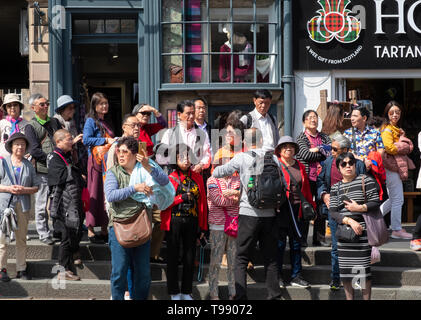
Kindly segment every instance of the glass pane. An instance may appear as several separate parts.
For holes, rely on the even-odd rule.
[[[120,33],[120,20],[116,19],[107,19],[106,22],[106,33]]]
[[[273,53],[277,51],[271,51],[275,49],[275,30],[273,26],[272,26],[271,30],[272,32],[273,33],[269,34],[269,25],[265,24],[257,24],[253,26],[256,31],[256,35],[257,45],[256,49],[257,51],[266,53],[267,52],[271,52]]]
[[[186,55],[185,60],[186,58],[186,72],[185,76],[186,80],[186,83],[198,83],[202,82],[202,76],[203,78],[203,82],[205,82],[207,77],[205,75],[204,77],[204,72],[202,72],[202,64],[204,56],[202,55]]]
[[[234,48],[233,52],[248,52],[246,53],[254,52],[254,24],[234,24],[234,31],[231,40]]]
[[[182,67],[183,63],[182,55],[176,55],[172,56],[163,56],[163,79],[164,83],[183,83],[184,75],[184,71]]]
[[[161,26],[163,31],[162,36],[162,41],[163,53],[182,53],[183,44],[182,33],[182,24],[166,24]]]
[[[90,20],[90,33],[104,33],[104,20]]]
[[[210,29],[210,39],[211,37],[210,50],[212,52],[219,52],[222,50],[222,46],[226,43],[229,47],[230,43],[229,41],[232,28],[232,25],[229,23],[223,23],[225,24],[217,23],[212,23],[209,25]]]
[[[230,17],[231,12],[230,7],[230,1],[228,0],[223,1],[219,0],[209,0],[209,20],[212,21],[231,21],[231,15]]]
[[[254,21],[253,1],[251,0],[233,0],[233,21]]]
[[[186,52],[197,53],[207,51],[208,46],[206,42],[207,36],[207,28],[206,24],[198,24],[185,24],[186,40]]]
[[[264,83],[276,83],[277,81],[276,66],[276,56],[274,55],[269,55],[257,54],[256,59],[257,82]]]
[[[73,33],[76,34],[89,34],[89,20],[74,20],[73,25]]]
[[[122,19],[121,22],[121,33],[136,33],[136,20],[132,19]]]
[[[258,0],[260,1],[256,1],[256,8],[257,22],[263,22],[278,23],[277,18],[277,14],[275,6],[274,0]]]
[[[181,22],[182,20],[182,12],[183,12],[182,8],[183,2],[182,0],[162,0],[162,21],[165,22]]]
[[[185,21],[195,21],[208,20],[206,19],[207,11],[206,4],[206,0],[184,0],[185,6]]]

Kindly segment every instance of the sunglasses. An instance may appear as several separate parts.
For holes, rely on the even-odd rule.
[[[331,150],[337,152],[339,149],[335,147],[330,148],[333,149]]]
[[[43,103],[45,102],[41,103],[39,103],[38,106],[43,107],[47,106],[47,107],[51,104],[48,102]]]
[[[340,165],[343,169],[344,168],[348,165],[352,167],[355,163],[355,160],[351,160],[347,161],[344,161],[340,163]]]
[[[151,114],[151,112],[138,112],[144,116],[150,116]]]

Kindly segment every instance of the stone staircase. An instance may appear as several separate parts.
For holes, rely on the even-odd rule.
[[[81,244],[81,252],[83,263],[83,267],[76,270],[82,281],[67,281],[62,288],[52,272],[57,263],[58,245],[50,246],[43,244],[36,239],[36,234],[33,225],[29,232],[31,238],[28,242],[27,262],[29,271],[34,279],[29,281],[13,279],[16,273],[15,254],[15,247],[13,242],[9,248],[8,273],[12,278],[12,282],[4,283],[0,282],[0,299],[24,299],[30,297],[37,299],[110,299],[110,276],[111,270],[110,251],[107,245],[92,244],[87,241],[86,234]],[[373,279],[372,298],[382,300],[421,300],[421,253],[409,250],[409,241],[393,241],[381,248],[382,260],[372,267]],[[301,300],[344,300],[345,296],[343,289],[333,292],[329,289],[330,275],[330,248],[308,247],[303,250],[303,277],[313,285],[310,289],[306,289],[287,286],[282,292],[284,299]],[[267,293],[265,289],[263,259],[258,251],[254,258],[255,268],[248,273],[248,285],[249,299],[260,300],[265,299]],[[152,283],[150,293],[150,299],[164,300],[169,299],[166,287],[166,264],[151,264]],[[204,261],[203,280],[194,282],[193,297],[198,300],[209,299],[208,278],[210,249],[206,247]],[[223,300],[228,298],[227,279],[227,269],[222,267],[220,271],[220,296]],[[283,275],[289,277],[289,253],[287,248],[285,259],[286,267]],[[164,244],[161,254],[165,257],[166,249]],[[356,298],[361,299],[361,294],[357,289]],[[193,278],[197,281],[197,269]]]

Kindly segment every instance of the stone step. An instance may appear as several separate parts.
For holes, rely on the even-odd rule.
[[[413,286],[421,286],[421,268],[395,267],[387,267],[374,265],[371,269],[373,277],[373,284],[378,285]],[[111,273],[111,263],[107,261],[95,261],[91,262],[84,262],[83,268],[77,268],[77,274],[83,279],[109,280]],[[28,272],[35,278],[43,278],[50,279],[54,277],[57,272],[58,268],[56,261],[50,260],[31,260],[27,262]],[[330,266],[303,266],[302,275],[310,284],[329,284],[331,280],[331,270]],[[247,281],[252,282],[265,283],[265,274],[264,267],[260,265],[256,265],[253,270],[248,271],[247,276]],[[151,277],[153,281],[166,281],[166,264],[157,264],[153,263],[151,266]],[[15,277],[16,273],[16,269],[15,260],[11,259],[8,262],[8,273],[11,278]],[[219,279],[223,282],[228,281],[228,269],[222,266],[219,273]],[[289,282],[291,271],[289,265],[286,265],[283,271],[283,279]],[[207,282],[209,278],[209,265],[203,265],[202,279]],[[197,279],[198,272],[198,268],[195,268],[193,279]],[[179,266],[179,280],[182,276],[182,266]]]
[[[409,249],[409,241],[405,241],[406,248],[389,248],[384,246],[380,248],[381,256],[381,262],[377,264],[381,266],[400,267],[421,268],[421,252],[416,252]],[[31,239],[27,244],[27,260],[55,260],[58,256],[59,245],[57,244],[51,246],[44,244],[37,239]],[[111,257],[111,253],[107,244],[92,244],[87,241],[82,241],[80,245],[80,251],[83,261],[110,261]],[[321,247],[308,247],[302,250],[302,261],[303,265],[330,265],[331,261],[331,248]],[[253,256],[253,262],[258,265],[263,263],[263,259],[260,250],[256,249]],[[15,259],[15,241],[8,246],[8,259]],[[208,264],[210,261],[210,245],[205,248],[204,262]],[[289,250],[287,247],[284,257],[285,263],[289,264]],[[166,254],[166,248],[164,242],[161,252],[161,256],[165,258]],[[197,261],[199,256],[199,248],[197,251]],[[405,242],[400,243],[400,247]]]
[[[48,299],[79,300],[83,299],[90,300],[109,300],[111,295],[110,286],[110,281],[104,280],[84,279],[80,281],[67,281],[60,289],[60,283],[52,279],[35,279],[30,281],[20,280],[16,280],[6,283],[0,282],[0,299],[16,299],[21,298]],[[343,289],[334,292],[329,289],[328,285],[314,285],[310,288],[306,289],[288,286],[282,289],[282,299],[287,300],[345,300],[345,294]],[[421,300],[421,286],[373,286],[372,291],[372,300]],[[165,281],[152,281],[149,300],[169,300]],[[251,300],[265,300],[267,295],[266,287],[264,283],[250,283],[248,286],[248,298]],[[196,300],[209,300],[209,291],[208,284],[204,282],[200,283],[195,282],[193,285],[193,298]],[[221,282],[219,288],[220,298],[226,300],[228,295],[227,283]],[[362,298],[360,290],[355,290],[355,298],[361,300]]]

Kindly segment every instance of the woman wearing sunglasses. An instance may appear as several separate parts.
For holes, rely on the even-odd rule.
[[[342,224],[349,225],[359,237],[358,242],[351,243],[338,240],[338,245],[339,267],[340,277],[343,283],[347,300],[354,300],[354,288],[361,288],[364,300],[371,300],[371,278],[372,278],[370,265],[371,257],[371,248],[368,243],[366,226],[362,213],[374,210],[379,208],[380,202],[376,183],[374,179],[364,174],[356,175],[356,159],[352,153],[347,152],[341,154],[336,158],[335,163],[343,178],[331,188],[330,193],[329,212],[338,224]],[[362,185],[365,184],[365,195]]]
[[[331,232],[332,249],[331,252],[331,263],[332,267],[330,288],[333,290],[340,290],[339,264],[338,260],[337,241],[335,234],[338,225],[329,212],[330,192],[332,186],[342,180],[342,176],[335,162],[338,156],[349,151],[351,144],[350,140],[345,137],[341,134],[337,134],[333,136],[331,156],[329,156],[323,164],[321,173],[317,176],[317,196],[320,201],[321,199],[321,211],[323,215],[328,217],[329,225]],[[356,162],[356,175],[365,174],[366,172],[365,166],[362,161],[357,159]]]
[[[153,149],[154,145],[152,141],[151,137],[157,133],[162,129],[167,128],[167,123],[165,119],[162,114],[158,112],[158,110],[151,106],[146,104],[137,104],[132,111],[132,115],[136,116],[139,121],[141,126],[140,128],[139,141],[147,142],[146,143],[148,157],[153,156]],[[151,114],[154,113],[157,123],[150,124]]]

